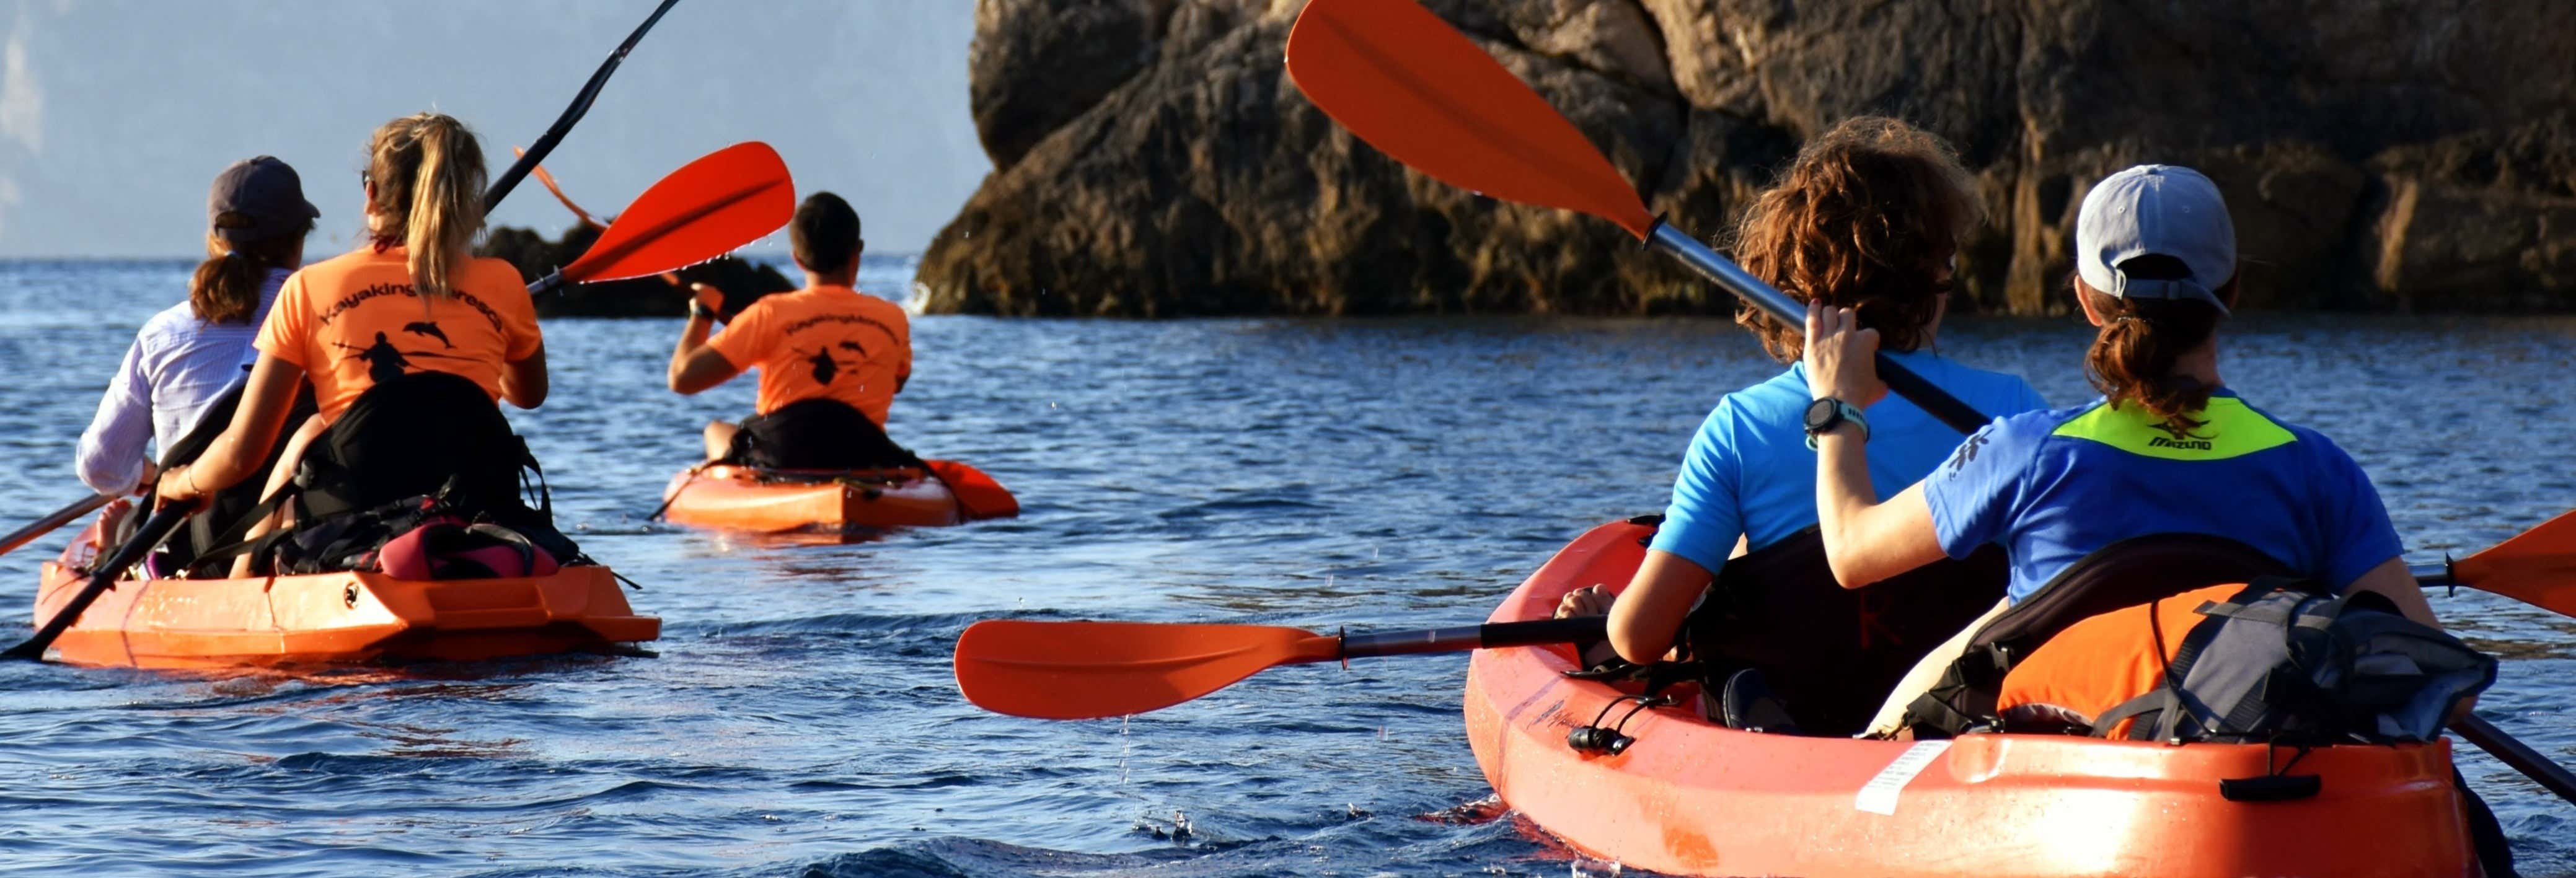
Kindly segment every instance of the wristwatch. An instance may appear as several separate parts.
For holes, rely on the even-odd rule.
[[[1869,428],[1861,409],[1842,400],[1830,397],[1816,400],[1807,408],[1804,419],[1807,447],[1812,450],[1816,449],[1818,437],[1846,423],[1857,425],[1861,431],[1861,438],[1865,442],[1869,435]]]
[[[707,307],[702,300],[692,297],[688,301],[688,312],[691,317],[708,319],[712,322],[719,316],[714,310]]]

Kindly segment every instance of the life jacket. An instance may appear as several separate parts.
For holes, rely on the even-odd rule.
[[[795,402],[743,421],[723,462],[766,469],[846,470],[923,465],[912,453],[893,442],[881,427],[860,410],[838,399],[820,397]]]
[[[578,546],[553,526],[550,494],[540,467],[484,390],[463,377],[432,371],[404,375],[368,388],[307,450],[293,482],[252,509],[225,532],[225,540],[238,540],[252,525],[288,502],[296,504],[296,527],[249,542],[235,542],[203,552],[195,562],[198,575],[214,574],[213,564],[247,553],[259,572],[303,573],[372,568],[375,550],[441,514],[468,524],[492,524],[523,538],[552,558],[576,564],[585,559]],[[521,498],[522,486],[529,486],[539,505],[531,509]]]
[[[1945,559],[1862,589],[1841,588],[1827,564],[1819,531],[1811,527],[1773,544],[1723,563],[1709,593],[1685,623],[1682,642],[1707,683],[1721,682],[1743,667],[1756,669],[1805,735],[1849,736],[1865,728],[1889,691],[1921,658],[2002,600],[2010,572],[2003,549],[1990,545],[1965,560]],[[1634,520],[1659,525],[1661,515]]]
[[[2002,729],[1996,701],[2006,673],[2065,628],[2095,616],[2213,585],[2292,575],[2285,564],[2239,541],[2205,534],[2155,534],[2123,540],[2090,553],[1979,629],[1963,652],[1929,691],[1908,705],[1904,723],[1920,739]]]
[[[2164,660],[2161,685],[2094,717],[2092,734],[2107,738],[2128,721],[2126,737],[2133,740],[2306,743],[2431,741],[2454,708],[2494,683],[2498,662],[2439,630],[2403,617],[2385,597],[2367,592],[2336,597],[2315,593],[2310,582],[2265,578],[2244,586],[2226,600],[2201,602],[2195,611],[2202,617]],[[2150,637],[2154,650],[2164,651],[2163,637]]]

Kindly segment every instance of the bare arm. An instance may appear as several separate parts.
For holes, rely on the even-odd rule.
[[[1690,609],[1714,579],[1712,573],[1684,557],[1659,550],[1649,551],[1626,589],[1611,606],[1607,623],[1609,641],[1622,658],[1641,665],[1661,660],[1672,648]]]
[[[668,385],[673,391],[685,395],[693,395],[723,383],[741,371],[721,353],[705,343],[712,325],[712,320],[692,315],[689,319],[668,367]]]
[[[249,377],[244,396],[230,425],[194,463],[175,467],[162,474],[156,490],[164,506],[189,503],[244,480],[264,462],[281,429],[305,374],[300,367],[264,353],[259,357]]]
[[[541,341],[532,354],[523,359],[506,363],[501,376],[502,397],[513,405],[525,409],[533,409],[543,404],[550,390],[545,349]]]
[[[1816,497],[1820,533],[1829,565],[1839,583],[1847,589],[1860,588],[1944,558],[1920,483],[1879,504],[1865,458],[1863,426],[1847,422],[1817,437],[1818,463]],[[1878,341],[1876,330],[1859,329],[1852,309],[1820,307],[1810,302],[1807,317],[1806,361],[1811,392],[1816,399],[1836,398],[1863,407],[1883,398],[1888,390],[1877,377],[1873,360]]]
[[[667,370],[668,385],[673,391],[685,395],[693,395],[723,383],[740,373],[741,369],[706,344],[715,321],[703,313],[718,313],[722,303],[722,294],[709,284],[692,284],[696,303],[705,309],[692,308]]]
[[[2441,626],[2423,593],[2422,589],[2401,558],[2392,557],[2345,586],[2344,593],[2349,594],[2360,590],[2381,595],[2392,601],[2405,618],[2439,629]]]

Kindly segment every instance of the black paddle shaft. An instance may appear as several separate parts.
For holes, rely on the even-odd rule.
[[[2485,720],[2472,714],[2451,725],[2452,730],[2501,761],[2568,801],[2576,803],[2576,774],[2501,731]]]
[[[1673,226],[1657,222],[1649,242],[1775,320],[1792,327],[1803,328],[1805,307]],[[1876,372],[1892,391],[1964,435],[1973,433],[1990,422],[1988,417],[1880,352],[1875,357]]]
[[[1479,649],[1575,642],[1606,638],[1606,616],[1583,616],[1570,618],[1522,622],[1500,623],[1372,634],[1345,634],[1342,638],[1342,658],[1457,652]]]
[[[678,0],[664,0],[612,53],[585,84],[572,103],[542,136],[529,147],[523,155],[490,184],[485,197],[486,212],[494,208],[539,164],[586,113],[609,78],[639,41]]]

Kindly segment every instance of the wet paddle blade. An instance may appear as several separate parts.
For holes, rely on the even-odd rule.
[[[1016,498],[994,478],[974,467],[959,461],[941,460],[923,460],[923,464],[954,494],[966,518],[973,520],[1016,517],[1021,512]]]
[[[568,282],[596,282],[652,275],[714,259],[784,227],[795,210],[794,186],[787,168],[772,147],[755,141],[724,148],[694,161],[661,179],[627,207],[583,256],[561,271]]]
[[[1286,627],[1074,621],[987,620],[970,626],[959,639],[954,656],[955,675],[968,701],[996,713],[1043,719],[1097,719],[1146,712],[1195,699],[1276,665],[1332,661],[1339,656],[1339,639]]]
[[[1634,187],[1570,121],[1467,37],[1412,0],[1313,0],[1301,14],[1287,42],[1286,67],[1295,84],[1314,104],[1366,142],[1422,174],[1498,199],[1579,211],[1614,222],[1644,240],[1655,223]]]
[[[2459,584],[2511,598],[2564,615],[2576,616],[2576,511],[2567,512],[2486,550],[2453,563],[2451,573]]]

